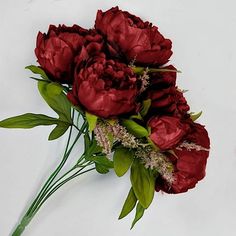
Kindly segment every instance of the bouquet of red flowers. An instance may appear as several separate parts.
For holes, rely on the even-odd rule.
[[[41,114],[34,114],[30,113],[6,119],[0,122],[0,127],[7,128],[31,128],[42,125],[56,125],[49,136],[49,140],[54,140],[62,136],[68,131],[68,139],[63,157],[60,163],[41,189],[12,235],[21,235],[25,228],[46,200],[58,189],[72,179],[95,169],[99,174],[106,174],[112,168],[118,177],[123,176],[130,168],[130,175],[131,187],[120,214],[119,219],[123,218],[135,208],[136,212],[132,226],[143,216],[144,212],[151,204],[155,190],[175,194],[185,192],[192,188],[204,177],[210,142],[204,126],[194,122],[202,113],[192,114],[181,89],[176,86],[176,76],[179,71],[173,65],[165,65],[172,54],[172,43],[159,32],[157,27],[127,12],[123,11],[116,7],[104,12],[98,10],[94,29],[85,29],[77,25],[70,27],[63,25],[55,26],[51,24],[47,34],[39,32],[35,52],[40,67],[32,65],[25,68],[32,71],[36,76],[31,78],[38,82],[38,90],[45,101],[56,113],[58,117],[51,117]],[[61,172],[73,148],[81,137],[84,141],[84,149],[83,153],[66,173]],[[77,132],[74,138],[72,133]]]

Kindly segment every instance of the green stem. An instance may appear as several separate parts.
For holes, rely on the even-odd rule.
[[[35,210],[28,215],[26,213],[25,215],[22,219],[20,223],[15,230],[12,235],[13,236],[19,236],[22,234],[26,227],[28,225],[35,215],[39,210],[46,200],[55,192],[66,183],[71,180],[78,176],[86,173],[95,169],[96,168],[91,168],[82,172],[81,171],[88,166],[88,165],[83,167],[75,173],[64,180],[60,183],[59,183],[51,189],[51,190],[40,203]],[[73,169],[72,167],[71,171]],[[68,172],[69,174],[69,171]]]
[[[26,226],[29,224],[33,217],[33,216],[34,215],[30,216],[25,215],[20,223],[14,231],[12,235],[13,236],[20,236],[23,232],[24,231]]]
[[[81,128],[78,134],[73,143],[68,151],[69,152],[65,152],[64,156],[63,157],[62,161],[57,168],[53,173],[52,177],[51,175],[49,181],[47,181],[47,185],[46,186],[41,193],[38,198],[36,202],[32,208],[29,210],[33,212],[37,207],[37,204],[41,202],[41,201],[44,197],[46,192],[47,192],[48,187],[50,187],[50,186],[66,162],[74,146],[80,137],[83,133],[83,131],[86,127],[86,123],[85,121]],[[67,151],[68,147],[67,145],[66,151]]]
[[[61,162],[57,168],[55,170],[50,176],[38,194],[34,201],[31,205],[26,214],[28,215],[31,212],[35,205],[43,194],[46,189],[48,188],[55,178],[61,169],[64,165],[68,157],[67,158],[67,154],[66,156],[68,150],[71,137],[72,133],[72,129],[73,128],[71,125],[68,138],[64,154]],[[72,111],[72,121],[74,118],[74,108]]]
[[[84,165],[82,165],[88,161],[84,160],[84,153],[79,159],[77,162],[77,164],[75,165],[69,170],[65,173],[59,178],[45,191],[44,196],[47,195],[47,194],[50,190],[51,189],[59,182],[69,174],[77,168],[80,167],[84,167]],[[83,161],[81,164],[80,162],[83,160]],[[85,166],[91,165],[89,164]]]
[[[53,181],[57,174],[59,172],[61,168],[64,164],[66,157],[66,153],[68,149],[70,140],[71,139],[72,129],[72,125],[70,128],[69,135],[66,146],[65,152],[63,156],[63,158],[59,165],[55,170],[50,176],[46,182],[43,186],[42,188],[35,199],[26,213],[26,215],[29,215],[32,210],[33,209],[35,205],[38,201],[41,196],[51,183]]]
[[[76,177],[91,171],[97,168],[94,167],[89,169],[82,172],[81,171],[87,166],[83,167],[78,171],[58,184],[52,188],[53,189],[49,192],[38,206],[36,210],[34,211],[37,212],[48,198],[61,187],[66,183],[71,180],[75,178],[76,178]]]
[[[23,217],[20,223],[15,230],[12,235],[13,236],[20,236],[24,230],[26,226],[27,226],[43,204],[54,192],[66,183],[76,177],[94,169],[94,168],[89,169],[85,171],[81,172],[82,170],[92,164],[92,162],[88,162],[85,158],[85,154],[84,154],[80,157],[75,165],[68,171],[55,181],[55,179],[58,174],[65,164],[74,146],[78,140],[85,131],[87,131],[87,127],[88,125],[86,120],[85,120],[74,141],[70,147],[69,149],[69,147],[72,133],[73,124],[70,128],[69,136],[67,142],[65,151],[62,160],[58,166],[55,170],[50,176],[49,178],[41,189],[40,191],[26,213]],[[77,168],[79,168],[80,166],[80,169],[65,179],[64,178]],[[74,118],[74,112],[73,110],[72,119]]]
[[[73,123],[73,127],[76,129],[78,129],[76,130],[80,132],[82,130],[80,129],[74,124]],[[83,135],[85,133],[83,130]]]

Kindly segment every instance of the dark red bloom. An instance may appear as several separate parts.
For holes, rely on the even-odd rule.
[[[175,99],[174,95],[176,90],[176,73],[174,72],[161,72],[157,73],[149,73],[150,79],[149,77],[150,82],[150,86],[147,89],[146,94],[147,92],[147,98],[151,99],[152,103],[151,104],[151,108],[152,108],[159,111],[164,111],[164,113],[173,113],[176,107],[175,106]],[[174,69],[176,68],[172,66],[168,66],[164,68],[167,69]]]
[[[74,59],[76,55],[81,49],[84,43],[84,37],[87,33],[87,31],[79,26],[75,25],[71,27],[67,27],[63,25],[58,27],[51,25],[49,29],[47,34],[38,33],[36,46],[35,53],[42,68],[48,73],[52,80],[57,81],[63,83],[70,83],[73,81]]]
[[[79,70],[87,64],[88,60],[93,59],[93,57],[99,57],[99,56],[103,57],[104,55],[104,42],[103,38],[96,30],[92,29],[93,30],[89,30],[88,34],[85,37],[84,45],[82,47],[80,53],[76,56],[75,60],[76,64],[76,72],[77,74]]]
[[[175,101],[176,109],[174,114],[177,116],[182,117],[186,117],[188,116],[187,113],[190,109],[189,105],[188,105],[186,100],[184,96],[182,91],[181,91],[177,88],[176,87],[175,96]]]
[[[176,147],[183,138],[187,133],[189,130],[189,125],[185,123],[181,122],[180,118],[168,116],[159,116],[161,117],[155,116],[157,117],[153,117],[149,120],[148,125],[151,129],[150,139],[152,140],[154,144],[162,150],[172,149],[172,148]]]
[[[184,97],[182,92],[176,87],[176,72],[159,72],[157,73],[150,73],[150,85],[147,89],[145,93],[145,99],[151,99],[152,102],[150,112],[152,114],[167,115],[171,115],[179,117],[185,117],[188,111],[189,111],[189,107]],[[174,66],[170,65],[171,66],[163,67],[166,69],[176,70]]]
[[[169,59],[172,54],[171,48],[172,44],[170,40],[163,37],[159,32],[157,27],[148,22],[143,22],[140,18],[133,15],[127,12],[118,9],[120,8],[116,7],[104,12],[98,11],[95,24],[95,28],[103,34],[106,38],[108,42],[108,47],[111,55],[121,58],[125,58],[129,62],[134,60],[137,64],[150,66],[155,64],[156,66],[165,64]]]
[[[133,111],[136,107],[136,97],[138,93],[136,78],[134,73],[129,67],[122,63],[112,60],[107,60],[104,55],[99,57],[96,57],[88,63],[87,67],[81,69],[75,77],[75,79],[72,92],[68,93],[68,97],[74,105],[81,105],[88,111],[94,114],[104,118],[112,117],[124,114]]]
[[[206,129],[202,125],[195,123],[191,123],[191,131],[185,139],[185,143],[186,142],[190,144],[194,147],[189,149],[188,146],[174,149],[176,156],[172,155],[169,157],[175,167],[174,176],[174,181],[171,186],[164,180],[160,177],[157,178],[156,183],[156,189],[157,191],[161,190],[170,193],[182,193],[187,191],[192,188],[194,188],[198,181],[204,178],[205,174],[207,159],[209,155],[210,141]]]

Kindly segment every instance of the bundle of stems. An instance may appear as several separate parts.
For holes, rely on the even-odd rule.
[[[78,114],[79,117],[82,117],[83,121],[82,125],[79,128],[79,123],[77,119],[77,124],[73,123],[69,129],[69,133],[65,149],[64,154],[61,161],[57,167],[49,177],[44,184],[24,215],[21,220],[12,234],[12,236],[20,236],[36,214],[47,200],[60,188],[65,184],[75,178],[93,170],[95,170],[94,161],[89,160],[91,153],[90,148],[85,148],[83,153],[76,161],[76,162],[69,170],[62,174],[62,170],[70,155],[74,147],[81,138],[89,138],[90,144],[94,143],[94,136],[89,134],[88,128],[88,124],[86,119],[82,114]],[[78,133],[72,141],[72,134],[74,129]],[[72,117],[73,122],[75,117],[75,112],[73,109]],[[94,148],[93,145],[89,145],[89,146]],[[97,153],[98,156],[100,153]]]

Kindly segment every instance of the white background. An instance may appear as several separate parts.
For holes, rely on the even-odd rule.
[[[5,1],[1,0],[0,5],[0,119],[28,112],[42,113],[53,115],[38,94],[35,82],[29,79],[30,73],[24,70],[25,65],[35,64],[34,50],[36,35],[39,30],[46,32],[49,24],[56,24],[63,23],[69,25],[76,23],[84,27],[93,27],[94,21],[97,9],[107,9],[116,5],[158,25],[161,32],[167,37],[172,38],[174,54],[171,59],[172,63],[183,72],[178,79],[179,87],[190,90],[186,95],[193,111],[203,110],[203,116],[199,121],[207,126],[211,140],[211,151],[207,169],[207,176],[196,188],[185,194],[178,195],[156,194],[155,199],[143,218],[131,232],[129,229],[133,215],[121,221],[116,220],[129,188],[129,176],[119,179],[113,173],[103,176],[96,173],[91,173],[68,184],[53,196],[44,206],[31,223],[25,232],[24,236],[59,236],[122,235],[141,236],[146,235],[175,236],[206,236],[210,235],[219,236],[225,235],[232,236],[236,235],[236,199],[236,158],[236,88],[235,76],[236,54],[236,17],[235,13],[236,5],[234,0],[200,0],[196,1],[182,0],[175,1],[167,0],[119,0],[84,0],[9,0]],[[64,138],[50,143],[46,139],[52,127],[27,130],[0,130],[0,236],[9,235],[30,200],[59,160],[65,144]]]

